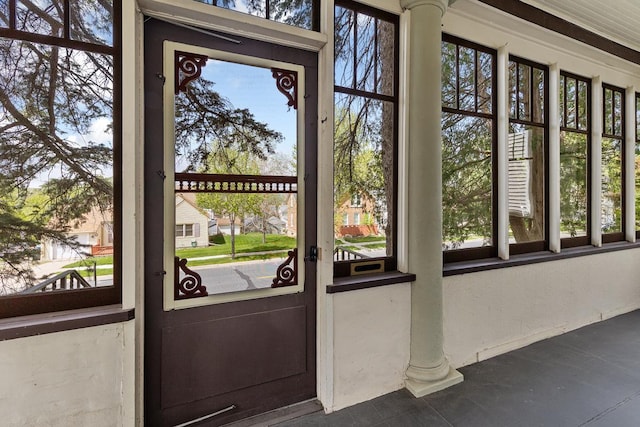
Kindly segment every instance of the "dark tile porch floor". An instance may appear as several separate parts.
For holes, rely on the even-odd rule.
[[[536,343],[525,348],[459,369],[466,379],[463,383],[420,399],[413,398],[405,389],[327,415],[315,413],[281,423],[277,427],[301,426],[492,426],[589,426],[640,427],[640,310]]]

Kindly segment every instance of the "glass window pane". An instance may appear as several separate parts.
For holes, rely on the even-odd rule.
[[[531,67],[520,63],[518,67],[519,71],[518,93],[519,93],[518,115],[520,120],[531,121],[531,105],[532,101],[531,84]]]
[[[613,135],[613,93],[610,89],[604,88],[604,100],[603,98],[604,105],[604,115],[603,119],[604,133],[609,135]]]
[[[393,154],[395,150],[394,134],[396,112],[393,103],[362,97],[336,93],[335,98],[334,171],[334,186],[336,253],[344,255],[340,260],[348,259],[349,254],[356,258],[392,256],[393,227],[394,183],[395,172]],[[360,224],[355,223],[355,217],[359,218]]]
[[[457,108],[457,79],[456,56],[456,45],[446,42],[442,42],[442,104],[444,107]]]
[[[442,147],[443,169],[443,249],[456,249],[492,245],[492,120],[449,113],[443,113],[442,123],[443,139]]]
[[[202,3],[233,10],[291,25],[306,29],[312,29],[313,25],[313,14],[314,0],[193,0]]]
[[[545,120],[545,86],[544,71],[540,69],[534,68],[533,71],[533,84],[534,92],[532,95],[532,109],[533,111],[532,120],[536,123],[544,124]]]
[[[476,67],[475,56],[476,50],[464,47],[460,47],[459,50],[459,109],[469,111],[476,111],[475,105],[476,97],[475,86],[476,88]]]
[[[478,91],[477,95],[478,99],[478,112],[489,114],[492,114],[493,90],[492,84],[493,72],[493,55],[486,53],[478,52],[479,61],[480,65],[478,71]]]
[[[635,149],[635,205],[636,219],[635,217],[636,230],[640,230],[640,144],[636,142]]]
[[[375,46],[376,34],[376,20],[372,17],[362,14],[357,14],[356,24],[357,42],[357,52],[355,61],[356,75],[356,89],[374,92],[376,87],[375,75],[376,71],[376,55]]]
[[[509,222],[510,243],[519,243],[544,240],[545,226],[545,195],[544,128],[540,127],[511,124],[508,139]]]
[[[560,109],[559,114],[560,112],[560,127],[567,127],[565,109],[567,103],[565,99],[566,90],[565,92],[566,84],[565,86],[566,81],[565,76],[561,75],[560,78],[559,91]]]
[[[608,138],[602,138],[602,176],[601,199],[601,221],[603,233],[618,232],[622,230],[622,141],[618,139]]]
[[[175,96],[175,165],[176,175],[175,224],[182,227],[180,234],[176,233],[175,256],[187,260],[187,265],[200,275],[209,295],[267,288],[271,288],[279,267],[288,259],[289,252],[297,248],[297,162],[298,110],[289,107],[285,95],[279,91],[271,69],[262,67],[208,58],[199,78],[189,82],[186,89]],[[276,183],[275,176],[285,178],[290,191]],[[195,188],[199,179],[204,180],[199,192],[180,191]],[[190,184],[180,184],[181,178]],[[303,82],[297,81],[301,91]]]
[[[613,134],[619,136],[623,136],[623,119],[624,121],[623,112],[623,103],[622,105],[623,94],[619,91],[614,91],[614,98],[613,107],[614,119]]]
[[[70,37],[74,40],[98,44],[113,46],[113,1],[83,0],[76,0],[70,2]]]
[[[311,30],[313,27],[313,14],[314,0],[270,0],[270,4],[269,19],[297,27]]]
[[[562,238],[568,237],[587,236],[587,194],[588,183],[587,168],[587,136],[583,134],[563,131],[561,135],[560,148],[560,195],[561,221],[560,230]]]
[[[395,50],[394,46],[395,42],[395,26],[391,23],[382,20],[378,20],[377,36],[378,40],[378,49],[376,62],[377,72],[377,77],[376,92],[390,96],[394,96],[394,67],[390,64],[394,64]]]
[[[588,130],[589,126],[589,120],[590,112],[588,108],[588,99],[589,91],[588,87],[587,82],[583,81],[578,81],[578,87],[577,98],[576,102],[578,106],[578,119],[577,128],[580,130]]]
[[[16,29],[32,33],[61,37],[63,34],[63,0],[42,0],[35,2],[18,0],[16,4]]]
[[[578,97],[577,93],[576,80],[572,78],[567,78],[566,81],[566,122],[565,126],[571,128],[576,128],[577,118],[577,105]]]
[[[339,7],[335,7],[335,47],[334,54],[335,58],[334,79],[335,85],[350,88],[355,88],[354,77],[354,49],[355,51],[354,41],[355,13],[351,10]]]
[[[4,125],[0,137],[0,210],[3,214],[0,220],[0,295],[22,292],[26,293],[74,288],[112,285],[113,245],[102,231],[113,219],[113,58],[109,56],[15,40],[0,39],[0,59],[2,66],[0,73],[0,121]],[[84,279],[95,259],[90,259],[93,254],[105,255],[99,262],[103,265],[93,282]]]
[[[517,111],[516,107],[518,102],[517,97],[518,96],[517,89],[518,84],[517,81],[517,69],[518,65],[516,62],[510,61],[509,64],[509,112],[510,118],[514,119],[518,119]]]
[[[636,135],[636,141],[640,141],[640,96],[636,95],[635,119]]]
[[[10,24],[9,11],[9,3],[7,0],[3,0],[1,1],[0,2],[0,27],[5,28],[9,28]]]

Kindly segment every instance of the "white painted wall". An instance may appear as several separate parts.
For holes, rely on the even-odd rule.
[[[125,373],[132,378],[134,330],[133,321],[125,323],[114,324],[11,340],[0,342],[0,413],[2,417],[0,424],[7,427],[46,426],[72,427],[77,426],[133,426],[134,415],[129,404],[133,402],[132,384],[125,377]]]
[[[464,366],[588,324],[640,308],[640,248],[530,265],[448,277],[444,277],[444,318],[445,352],[454,367]]]
[[[404,387],[404,375],[409,359],[410,323],[410,307],[411,289],[409,283],[392,285],[334,294],[330,296],[332,300],[334,326],[333,335],[333,400],[332,407],[324,408],[330,411],[337,410],[399,389]]]
[[[176,248],[181,248],[192,247],[194,242],[197,247],[208,247],[208,219],[206,215],[188,202],[180,197],[176,197],[175,216],[175,221],[176,225],[189,224],[192,226],[192,236],[176,237],[175,244]]]

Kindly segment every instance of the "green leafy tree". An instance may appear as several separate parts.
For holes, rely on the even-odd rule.
[[[196,200],[199,207],[213,210],[217,215],[227,217],[230,222],[230,243],[232,260],[236,255],[235,245],[236,233],[236,221],[244,218],[246,214],[260,212],[263,201],[265,195],[248,193],[231,193],[213,192],[211,193],[198,193]],[[214,151],[210,153],[207,166],[202,172],[210,173],[257,174],[259,170],[256,162],[250,153],[238,151],[228,148],[227,149]]]
[[[395,129],[396,113],[394,104],[371,97],[337,93],[335,101],[334,160],[334,200],[336,211],[348,196],[359,194],[373,200],[376,219],[385,231],[387,255],[390,255],[393,247],[393,225],[395,221],[394,189],[395,161]],[[362,89],[388,95],[394,95],[395,32],[393,24],[360,14],[356,17],[350,9],[337,7],[335,21],[335,41],[336,85],[356,89]],[[358,74],[354,79],[351,66],[356,51]],[[358,46],[354,44],[353,35],[357,25],[359,32]],[[334,218],[334,222],[342,220]]]

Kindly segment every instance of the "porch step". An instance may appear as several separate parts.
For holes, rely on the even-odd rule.
[[[252,417],[226,424],[222,427],[268,427],[286,421],[323,410],[323,407],[317,399],[313,399],[280,408],[261,414]]]

